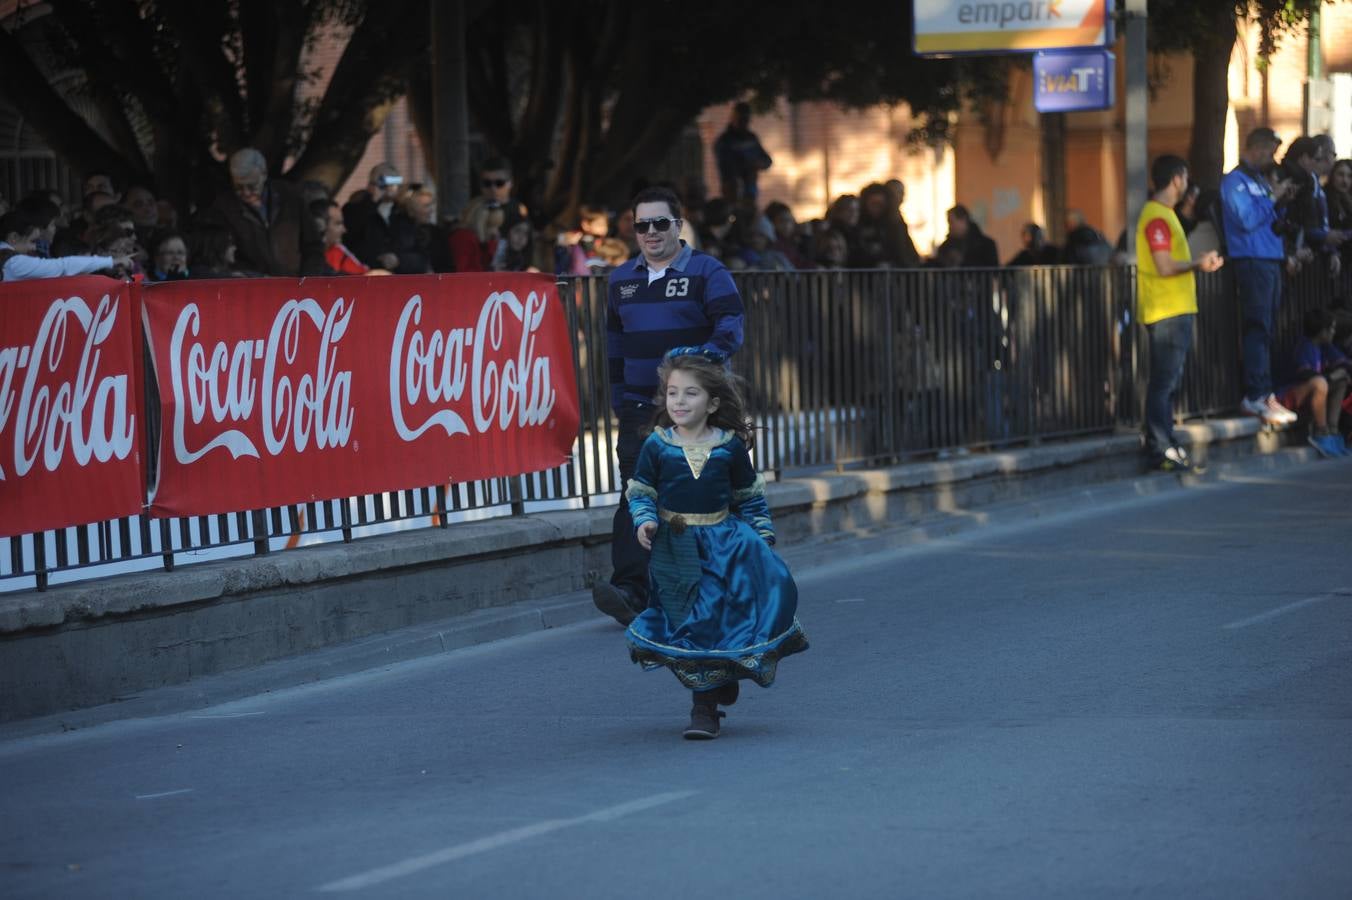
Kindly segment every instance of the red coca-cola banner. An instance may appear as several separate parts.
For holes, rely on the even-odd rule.
[[[17,282],[0,285],[0,538],[135,514],[141,511],[143,496],[140,450],[139,382],[133,341],[135,316],[131,286],[102,276]]]
[[[163,516],[210,514],[517,474],[555,467],[568,459],[577,432],[578,404],[569,333],[552,276],[500,274],[375,278],[263,279],[153,284],[143,289],[143,314],[161,400],[162,419],[158,474],[151,496],[152,514]]]

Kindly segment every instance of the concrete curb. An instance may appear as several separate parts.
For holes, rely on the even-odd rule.
[[[544,548],[572,541],[609,541],[613,507],[596,507],[459,523],[447,529],[420,529],[340,544],[323,544],[261,557],[247,557],[183,566],[171,573],[143,572],[51,587],[48,591],[0,595],[0,636],[48,626],[56,626],[112,616],[158,611],[207,602],[229,596],[303,585],[403,567],[436,564],[515,553],[525,547]],[[879,469],[795,478],[767,486],[773,512],[981,479],[1022,475],[1135,453],[1140,444],[1136,435],[1121,435]],[[1256,419],[1218,421],[1182,428],[1197,447],[1259,434]]]

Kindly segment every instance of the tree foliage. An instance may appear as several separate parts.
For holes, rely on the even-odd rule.
[[[408,21],[426,21],[428,0],[387,0],[371,5],[353,0],[51,0],[0,29],[0,82],[7,84],[7,97],[56,151],[77,169],[104,169],[125,181],[143,180],[181,204],[210,192],[220,179],[220,158],[243,146],[259,147],[277,173],[291,160],[290,175],[337,187],[361,156],[371,135],[378,131],[394,101],[405,92],[412,60],[427,52],[426,29],[408,29]],[[300,87],[317,76],[304,55],[327,32],[351,35],[325,92],[311,103],[302,102]]]
[[[275,171],[337,187],[347,178],[396,99],[407,91],[423,146],[433,146],[429,0],[51,0],[33,20],[10,32],[0,28],[0,73],[13,102],[62,157],[79,169],[106,168],[125,179],[148,179],[173,200],[199,199],[219,182],[223,155],[243,145],[261,148]],[[917,140],[940,141],[963,103],[1003,97],[1009,57],[925,60],[912,55],[910,4],[839,0],[833,2],[730,3],[725,0],[650,0],[646,3],[467,0],[467,95],[473,124],[489,148],[512,159],[518,180],[541,220],[569,216],[583,200],[622,201],[636,177],[651,171],[703,108],[738,98],[836,101],[854,107],[905,101],[918,115]],[[351,36],[323,96],[305,104],[298,89],[316,76],[306,67],[304,50],[331,31]],[[75,79],[56,88],[52,75],[75,71]]]
[[[468,34],[470,109],[487,143],[512,159],[517,178],[541,218],[568,217],[583,200],[623,200],[634,178],[651,169],[703,108],[742,97],[834,100],[851,107],[905,101],[920,113],[930,138],[942,137],[964,98],[1002,93],[1005,60],[919,60],[912,55],[910,6],[845,0],[838,2],[729,3],[724,0],[653,0],[642,5],[583,0],[567,4],[537,0],[521,1],[488,7],[471,16]],[[413,81],[414,114],[421,134],[431,137],[430,84],[426,75]]]
[[[1314,9],[1333,0],[1192,0],[1182,3],[1171,0],[1151,0],[1148,5],[1149,45],[1153,52],[1190,52],[1193,62],[1193,126],[1188,155],[1194,180],[1208,189],[1218,187],[1222,171],[1225,122],[1229,105],[1228,69],[1240,21],[1251,21],[1258,25],[1261,34],[1257,66],[1263,69],[1283,38],[1306,28]]]

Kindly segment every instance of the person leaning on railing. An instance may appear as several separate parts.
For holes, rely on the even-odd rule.
[[[1273,425],[1294,422],[1296,415],[1279,404],[1272,391],[1271,348],[1275,316],[1282,292],[1282,269],[1286,254],[1281,233],[1278,206],[1294,193],[1295,184],[1286,180],[1273,187],[1266,176],[1274,165],[1274,154],[1282,141],[1271,128],[1259,127],[1248,135],[1239,165],[1223,177],[1221,184],[1223,226],[1244,322],[1243,359],[1245,395],[1241,403],[1242,411]]]
[[[15,209],[0,216],[0,280],[10,282],[33,279],[61,277],[95,273],[111,269],[131,268],[132,262],[130,256],[70,256],[52,259],[44,259],[32,255],[40,233],[40,226],[24,211]]]
[[[1187,356],[1194,340],[1197,309],[1195,271],[1212,272],[1222,267],[1223,259],[1213,250],[1193,261],[1184,229],[1174,209],[1189,184],[1187,163],[1178,156],[1166,155],[1155,159],[1150,172],[1155,193],[1144,206],[1137,224],[1136,249],[1138,272],[1138,317],[1148,330],[1150,367],[1143,427],[1147,466],[1158,471],[1188,471],[1193,467],[1173,430],[1173,406]]]

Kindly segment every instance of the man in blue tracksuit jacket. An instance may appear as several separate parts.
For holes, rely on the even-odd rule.
[[[680,202],[674,193],[666,188],[654,187],[642,190],[633,201],[635,229],[642,253],[614,270],[608,278],[607,349],[612,406],[619,423],[616,446],[622,487],[633,477],[638,456],[655,411],[653,400],[659,386],[657,369],[667,351],[680,347],[725,361],[743,345],[744,305],[727,269],[715,257],[693,250],[680,239]],[[638,543],[626,499],[623,493],[614,518],[612,541],[613,579],[593,586],[594,605],[626,626],[648,603],[648,553]]]
[[[1221,184],[1222,214],[1229,264],[1233,270],[1243,314],[1243,352],[1245,396],[1241,404],[1242,411],[1271,423],[1295,422],[1295,414],[1281,406],[1272,394],[1271,347],[1274,322],[1282,291],[1283,239],[1272,227],[1280,220],[1279,208],[1293,188],[1289,181],[1274,190],[1266,178],[1282,140],[1268,127],[1259,127],[1248,135],[1239,165],[1223,177]]]

